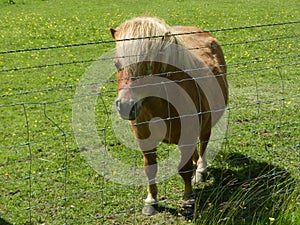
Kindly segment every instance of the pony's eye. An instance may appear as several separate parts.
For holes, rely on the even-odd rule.
[[[131,82],[132,81],[135,81],[139,78],[135,77],[130,77]]]
[[[121,66],[120,62],[116,61],[114,63],[116,68],[117,68],[118,71],[122,70],[122,64]]]

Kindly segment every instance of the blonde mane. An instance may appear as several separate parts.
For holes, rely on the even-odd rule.
[[[126,21],[117,28],[118,34],[118,39],[123,39],[138,38],[143,37],[160,36],[165,34],[169,32],[170,30],[170,26],[165,23],[166,22],[158,18],[152,17],[137,17]]]
[[[156,62],[165,62],[170,59],[172,60],[169,64],[174,65],[178,68],[185,68],[190,69],[203,67],[203,63],[200,59],[200,66],[199,63],[199,59],[190,51],[184,49],[185,44],[182,38],[171,34],[171,27],[164,22],[166,21],[153,17],[138,17],[127,21],[126,21],[117,28],[116,29],[116,34],[115,38],[118,40],[117,45],[117,56],[121,65],[123,65],[123,69],[132,76],[147,75],[145,74],[153,73],[153,69],[155,66],[155,71],[166,72],[166,64],[159,64]]]

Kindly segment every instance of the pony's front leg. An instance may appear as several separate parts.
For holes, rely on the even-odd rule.
[[[191,151],[188,149],[180,148],[181,152],[181,161],[179,165],[179,169],[178,171],[181,177],[183,178],[185,187],[184,190],[184,197],[183,195],[184,200],[187,200],[191,198],[192,192],[192,184],[191,180],[193,173],[193,154],[189,154],[188,151]]]
[[[157,188],[155,179],[156,177],[157,171],[156,150],[156,149],[149,151],[145,151],[143,152],[144,156],[144,167],[148,180],[148,193],[147,198],[143,201],[145,202],[145,206],[143,208],[142,213],[150,216],[155,214],[158,212],[156,208],[157,208]]]
[[[186,148],[182,147],[180,147],[181,153],[181,161],[179,167],[179,173],[182,178],[183,178],[185,187],[184,190],[183,203],[182,207],[180,211],[183,217],[188,218],[192,217],[194,213],[195,196],[191,195],[193,194],[192,184],[191,180],[193,173],[193,159],[194,153],[189,153],[190,151],[194,151],[190,147]]]

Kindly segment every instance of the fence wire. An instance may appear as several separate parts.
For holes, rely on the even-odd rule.
[[[142,155],[136,150],[127,150],[124,154],[116,153],[113,159],[103,159],[99,164],[103,170],[103,174],[96,173],[82,157],[82,152],[87,150],[77,148],[74,138],[75,133],[72,129],[71,107],[80,99],[98,96],[97,117],[100,121],[96,129],[81,131],[85,134],[97,133],[102,140],[107,151],[114,152],[123,145],[114,135],[112,126],[108,123],[111,112],[110,106],[117,93],[117,79],[111,78],[104,82],[78,84],[77,80],[69,84],[62,79],[56,87],[48,83],[36,86],[30,73],[39,73],[43,76],[47,76],[54,70],[59,69],[56,77],[71,67],[81,66],[85,68],[95,61],[112,61],[113,59],[104,57],[29,65],[22,65],[0,68],[0,76],[4,79],[9,76],[13,76],[14,81],[23,80],[25,88],[6,91],[5,82],[1,89],[0,96],[1,100],[0,107],[3,123],[2,135],[3,139],[0,144],[0,166],[3,178],[0,182],[1,198],[5,199],[6,205],[0,207],[0,217],[12,222],[21,215],[26,219],[25,224],[46,223],[54,216],[60,218],[60,224],[120,223],[129,224],[139,224],[141,211],[145,194],[133,181],[126,184],[117,184],[106,179],[105,174],[113,173],[108,167],[120,161],[131,164],[133,169],[141,167]],[[227,64],[230,96],[230,102],[226,109],[228,115],[228,127],[222,139],[224,144],[221,151],[211,166],[209,182],[200,189],[198,214],[211,216],[218,212],[233,216],[238,206],[246,217],[254,217],[252,210],[260,204],[276,209],[280,206],[268,201],[282,203],[282,196],[292,192],[299,181],[294,177],[298,174],[300,158],[300,143],[296,136],[299,134],[299,81],[296,76],[299,72],[299,35],[273,36],[271,32],[268,37],[220,44],[224,51],[229,49],[257,45],[263,48],[266,43],[276,47],[282,45],[287,40],[291,40],[294,44],[291,51],[282,52],[279,56],[273,57],[262,55],[232,61]],[[176,183],[176,178],[162,178],[159,187],[163,196],[159,201],[162,218],[161,224],[174,223],[178,218],[177,211],[182,192],[182,186]],[[162,36],[147,37],[119,40],[106,40],[53,46],[6,50],[0,52],[3,57],[17,56],[31,52],[52,51],[90,46],[101,46],[122,41],[128,41],[145,38],[161,38]],[[289,21],[280,23],[266,24],[209,30],[203,31],[213,33],[285,26],[298,26],[300,21]],[[75,90],[80,86],[108,86],[91,94],[74,97]],[[162,145],[158,151],[162,158],[168,158],[169,152],[175,151],[173,146]],[[192,35],[200,32],[187,32],[171,36]],[[71,217],[74,212],[79,212],[80,218]],[[151,76],[165,76],[162,72]],[[123,125],[113,129],[125,129]],[[180,118],[193,115],[181,115]],[[221,140],[211,140],[216,143]],[[227,211],[233,210],[230,215]]]

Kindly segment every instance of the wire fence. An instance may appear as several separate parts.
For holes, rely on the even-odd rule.
[[[145,218],[140,215],[147,188],[135,184],[134,180],[122,184],[106,179],[107,175],[112,176],[124,176],[111,169],[120,163],[128,164],[134,171],[141,166],[142,156],[138,149],[127,148],[113,133],[118,129],[123,130],[122,126],[113,127],[111,123],[112,112],[111,106],[117,94],[117,79],[112,76],[105,81],[80,83],[80,77],[89,65],[99,61],[112,63],[113,57],[89,57],[73,60],[49,61],[48,56],[55,56],[68,49],[72,49],[92,47],[91,51],[97,52],[117,42],[136,40],[137,39],[107,40],[62,45],[0,51],[0,55],[8,59],[25,57],[24,61],[14,66],[4,65],[0,70],[0,76],[3,81],[0,94],[1,100],[0,107],[2,124],[1,135],[3,139],[0,144],[1,196],[4,203],[0,208],[0,218],[8,224],[50,224],[53,219],[55,224],[140,224],[146,220],[150,224],[168,224],[178,221],[178,203],[182,196],[182,185],[177,177],[160,177],[159,187],[162,198],[158,200],[161,214],[155,218]],[[227,60],[230,100],[226,110],[228,114],[228,125],[225,135],[211,142],[223,142],[221,150],[209,169],[208,182],[199,189],[198,212],[204,220],[212,216],[224,221],[233,216],[236,221],[248,220],[256,216],[259,211],[279,212],[281,207],[298,184],[300,155],[299,128],[300,97],[299,80],[299,36],[296,31],[299,27],[300,21],[276,23],[206,30],[214,35],[222,34],[265,31],[263,35],[257,38],[250,37],[244,40],[230,41],[221,44]],[[97,120],[96,129],[81,131],[85,134],[97,133],[102,142],[106,151],[111,153],[114,158],[103,158],[99,163],[100,172],[95,172],[83,156],[86,149],[78,147],[75,140],[76,133],[72,128],[72,106],[80,100],[90,97],[97,97],[95,112]],[[173,146],[161,145],[157,151],[161,158],[168,160],[168,153],[176,151]],[[101,86],[92,93],[74,97],[77,88]],[[44,53],[46,57],[26,62],[32,56],[25,56],[33,52]],[[275,27],[279,29],[288,29],[294,31],[279,35],[273,31]],[[191,35],[199,32],[172,34],[172,36]],[[142,38],[161,38],[161,35]],[[154,74],[154,76],[163,76],[166,74]]]

